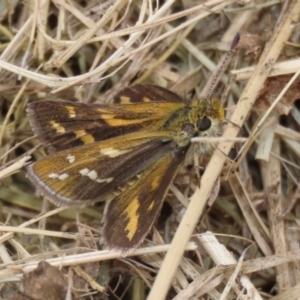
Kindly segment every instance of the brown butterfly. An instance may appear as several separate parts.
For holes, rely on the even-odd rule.
[[[103,231],[103,241],[108,248],[117,249],[125,253],[132,251],[141,243],[151,228],[160,210],[169,187],[184,159],[193,136],[219,136],[224,118],[224,110],[219,100],[208,101],[202,100],[183,101],[180,96],[164,88],[152,85],[136,85],[124,89],[115,98],[115,102],[109,105],[76,103],[64,101],[42,101],[29,104],[27,110],[32,129],[42,143],[48,147],[50,155],[30,165],[27,170],[29,178],[44,197],[57,205],[65,205],[75,207],[82,207],[106,200]],[[201,155],[211,152],[215,146],[206,143],[202,148]]]

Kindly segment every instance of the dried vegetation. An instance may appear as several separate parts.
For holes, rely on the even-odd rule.
[[[27,0],[0,1],[0,110],[0,201],[1,208],[0,265],[1,299],[122,299],[143,300],[151,292],[149,299],[173,299],[299,299],[300,291],[299,233],[300,211],[299,200],[300,156],[299,69],[299,23],[300,1],[240,1],[226,0],[194,1],[190,0],[142,1],[117,0],[113,1]],[[25,112],[26,103],[46,98],[74,100],[89,103],[107,103],[125,86],[137,83],[152,83],[171,89],[188,98],[203,96],[221,58],[226,54],[237,31],[241,34],[241,40],[229,65],[213,93],[213,97],[222,97],[225,102],[228,122],[221,144],[208,164],[199,189],[194,171],[183,167],[170,190],[161,215],[148,238],[131,257],[121,258],[119,254],[102,250],[98,242],[103,210],[103,205],[76,210],[54,207],[35,194],[34,188],[26,177],[25,165],[46,155],[46,151],[32,135]],[[212,205],[207,205],[207,197],[219,195]],[[220,191],[211,191],[220,177]],[[243,138],[233,145],[232,139],[238,135]],[[190,241],[185,249],[190,250],[183,253],[186,241]]]

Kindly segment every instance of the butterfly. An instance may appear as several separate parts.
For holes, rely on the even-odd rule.
[[[114,249],[126,254],[134,250],[144,239],[150,230],[160,211],[170,185],[183,162],[193,137],[198,136],[217,136],[221,134],[224,117],[224,110],[219,100],[196,100],[186,101],[174,92],[158,86],[139,84],[122,89],[116,96],[113,104],[88,104],[56,100],[57,101],[45,100],[28,104],[27,112],[32,129],[42,144],[48,148],[49,155],[27,167],[27,173],[29,178],[44,197],[55,204],[73,207],[82,207],[105,201],[106,203],[103,219],[103,242],[107,248]],[[200,155],[206,155],[213,151],[215,145],[207,143],[200,145]]]

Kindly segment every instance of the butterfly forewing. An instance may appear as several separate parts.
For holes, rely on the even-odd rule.
[[[28,175],[43,195],[52,202],[71,206],[85,206],[103,200],[107,200],[105,197],[121,185],[145,169],[151,164],[166,153],[172,153],[176,145],[167,131],[166,133],[162,132],[141,133],[129,134],[128,135],[91,144],[63,151],[50,155],[43,159],[28,167]]]
[[[183,99],[175,93],[171,91],[161,87],[153,85],[145,84],[139,84],[125,88],[116,95],[114,99],[114,103],[125,104],[135,103],[160,102],[168,102],[183,103]]]
[[[161,129],[168,120],[176,111],[180,110],[184,107],[184,103],[175,103],[167,102],[157,105],[150,103],[102,105],[98,104],[87,104],[62,101],[43,101],[29,104],[27,110],[31,125],[35,133],[39,138],[49,149],[50,153],[92,143],[121,135],[139,131],[147,128],[147,131],[155,131]]]

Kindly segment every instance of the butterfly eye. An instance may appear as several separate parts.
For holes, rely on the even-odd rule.
[[[201,118],[197,121],[197,127],[199,131],[204,131],[208,130],[211,126],[211,120],[205,116]]]

